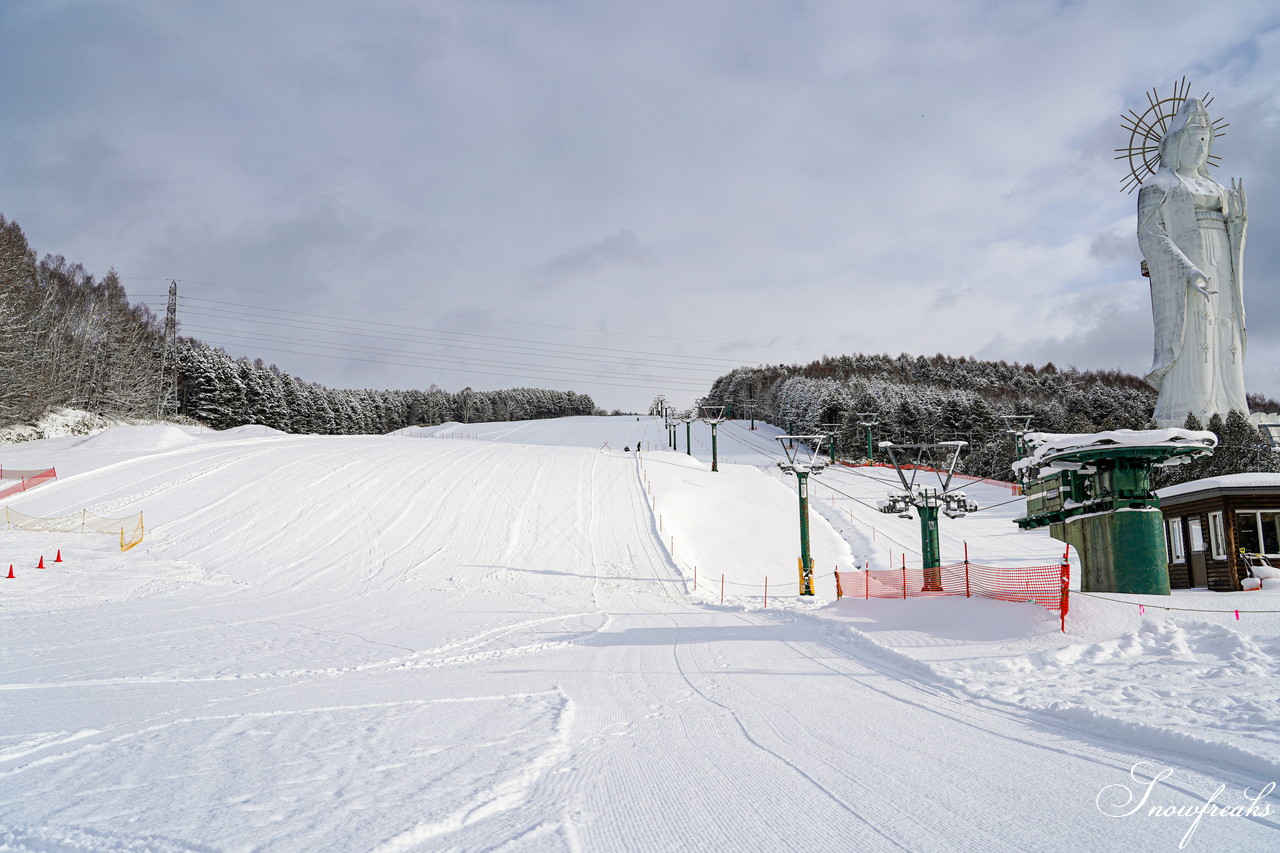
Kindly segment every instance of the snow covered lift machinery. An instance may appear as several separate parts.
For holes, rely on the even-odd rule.
[[[1212,454],[1218,440],[1212,432],[1169,429],[1136,431],[1119,430],[1085,434],[1026,433],[1023,437],[1028,455],[1013,464],[1027,499],[1026,516],[1014,520],[1022,530],[1048,526],[1051,537],[1075,547],[1081,562],[1081,592],[1170,595],[1163,517],[1151,485],[1152,468],[1186,463]]]
[[[921,550],[924,573],[924,585],[921,591],[941,591],[941,565],[938,529],[938,514],[940,510],[950,518],[959,518],[979,508],[964,493],[951,491],[950,485],[960,453],[968,443],[964,441],[949,441],[930,444],[903,445],[885,441],[878,446],[887,452],[903,486],[903,493],[892,495],[877,505],[880,512],[897,514],[903,518],[911,518],[911,508],[916,508],[921,528]],[[927,489],[916,485],[916,479],[921,470],[931,470],[937,474],[940,489]],[[915,452],[914,462],[909,462],[905,453],[900,459],[899,452]],[[940,463],[947,455],[951,454],[944,470]],[[906,475],[908,469],[912,473],[909,481]]]

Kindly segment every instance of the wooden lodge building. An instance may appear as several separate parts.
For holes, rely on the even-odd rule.
[[[1280,567],[1280,473],[1243,473],[1206,478],[1157,490],[1164,521],[1171,588],[1207,588],[1214,591],[1239,591],[1241,579],[1250,575],[1240,552],[1263,554]]]

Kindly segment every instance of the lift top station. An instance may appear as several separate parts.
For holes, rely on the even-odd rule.
[[[1050,536],[1075,547],[1081,559],[1081,591],[1165,595],[1170,593],[1163,522],[1158,499],[1151,489],[1152,468],[1184,464],[1212,454],[1218,440],[1213,432],[1178,429],[1153,430],[1119,430],[1085,434],[1026,433],[1023,437],[1029,455],[1013,463],[1027,499],[1027,515],[1014,521],[1022,530],[1049,526]]]

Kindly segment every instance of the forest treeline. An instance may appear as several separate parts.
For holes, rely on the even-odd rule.
[[[1140,377],[1119,371],[1088,371],[960,357],[864,354],[824,358],[805,365],[769,365],[739,368],[716,379],[704,403],[727,406],[735,418],[750,416],[753,403],[755,416],[797,434],[826,434],[833,423],[839,452],[850,460],[866,457],[864,421],[876,421],[872,438],[906,445],[962,439],[970,444],[960,463],[964,472],[1008,481],[1016,454],[1012,429],[1065,433],[1086,433],[1104,430],[1155,428],[1151,420],[1157,394]],[[1205,427],[1217,432],[1222,448],[1217,461],[1160,471],[1161,485],[1190,478],[1244,470],[1265,471],[1278,470],[1268,442],[1241,413],[1234,417],[1217,418]],[[1253,411],[1280,412],[1280,403],[1256,394],[1247,399]]]
[[[532,388],[447,392],[432,385],[428,390],[335,390],[293,377],[260,360],[233,359],[222,350],[188,337],[173,337],[167,347],[164,321],[143,305],[132,305],[114,269],[99,280],[62,256],[48,255],[38,259],[18,224],[0,215],[0,426],[33,422],[53,407],[69,407],[121,418],[186,416],[218,430],[255,422],[294,433],[380,434],[407,426],[457,421],[498,421],[595,414],[594,401],[586,394]]]

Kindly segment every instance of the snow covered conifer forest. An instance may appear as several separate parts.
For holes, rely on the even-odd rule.
[[[705,403],[728,406],[735,418],[748,416],[748,400],[756,400],[755,416],[795,433],[827,433],[824,424],[836,424],[839,453],[854,460],[865,457],[865,434],[857,413],[874,413],[873,441],[889,440],[901,444],[961,440],[969,442],[969,451],[961,460],[962,472],[1007,481],[1016,446],[1003,415],[1030,415],[1030,429],[1045,432],[1084,433],[1108,429],[1148,429],[1157,394],[1138,376],[1114,370],[1099,371],[981,360],[963,357],[859,354],[825,358],[805,365],[767,365],[735,369],[715,381]],[[1263,436],[1240,412],[1193,429],[1209,428],[1220,437],[1220,453],[1199,463],[1161,471],[1159,486],[1228,473],[1278,470],[1276,459]],[[1280,403],[1258,395],[1249,395],[1252,410],[1280,412]]]
[[[80,265],[50,254],[38,260],[19,225],[0,216],[0,385],[0,426],[33,422],[52,407],[63,406],[115,417],[187,416],[218,430],[253,423],[293,433],[348,434],[381,434],[405,427],[446,422],[504,421],[594,414],[595,404],[588,394],[533,388],[447,392],[433,386],[426,390],[336,390],[299,380],[260,360],[232,359],[226,352],[191,338],[178,339],[176,353],[164,353],[164,321],[144,305],[132,305],[114,269],[98,281]]]
[[[142,304],[132,305],[115,269],[98,280],[80,265],[55,254],[38,259],[18,223],[0,217],[0,417],[0,426],[33,422],[52,407],[65,406],[112,417],[185,416],[217,430],[258,423],[289,433],[384,434],[409,426],[541,419],[597,413],[590,395],[537,388],[449,392],[432,385],[426,390],[330,389],[290,375],[261,360],[235,359],[222,350],[186,336],[178,339],[175,352],[165,354],[163,320]],[[716,380],[703,402],[727,405],[733,418],[748,416],[747,400],[756,400],[756,416],[795,432],[825,432],[823,424],[838,423],[840,453],[856,460],[866,452],[857,412],[876,412],[875,439],[907,443],[961,439],[971,446],[961,463],[966,473],[1007,480],[1016,451],[1002,414],[1029,415],[1031,429],[1053,433],[1148,427],[1156,395],[1141,378],[1119,371],[1090,371],[949,356],[857,355],[827,357],[806,365],[770,365],[738,368]],[[1276,458],[1257,429],[1239,414],[1202,425],[1220,435],[1220,451],[1210,460],[1161,472],[1159,485],[1234,472],[1277,470]],[[1253,410],[1280,412],[1280,402],[1250,394]]]

